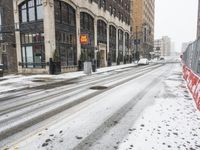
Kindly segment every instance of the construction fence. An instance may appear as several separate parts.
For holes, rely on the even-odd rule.
[[[185,80],[187,84],[188,88],[190,91],[194,99],[198,109],[200,110],[200,39],[197,40],[191,44],[190,44],[186,50],[183,54],[182,60],[183,68],[183,77]]]
[[[200,39],[197,40],[189,45],[186,50],[183,54],[183,63],[195,73],[200,76]]]

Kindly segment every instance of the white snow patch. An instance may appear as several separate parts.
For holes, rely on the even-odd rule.
[[[128,136],[124,138],[123,142],[119,146],[119,150],[171,150],[181,150],[185,149],[194,150],[199,150],[200,148],[200,115],[199,111],[195,108],[194,101],[188,91],[185,83],[182,79],[181,73],[181,69],[179,66],[176,71],[174,71],[172,75],[167,78],[164,83],[165,85],[165,89],[159,97],[155,99],[155,104],[147,108],[138,119],[129,132],[130,132]]]

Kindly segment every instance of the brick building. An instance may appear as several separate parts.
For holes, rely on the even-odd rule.
[[[4,64],[4,68],[6,72],[10,73],[11,72],[16,72],[17,70],[16,50],[15,41],[15,37],[14,33],[15,28],[14,24],[13,5],[13,1],[11,0],[1,0],[0,3],[0,63]]]
[[[154,18],[155,4],[155,0],[131,0],[131,7],[132,12],[131,13],[132,22],[131,25],[133,38],[132,36],[132,45],[134,49],[135,53],[137,51],[139,51],[141,57],[150,58],[150,52],[153,52],[154,42]]]

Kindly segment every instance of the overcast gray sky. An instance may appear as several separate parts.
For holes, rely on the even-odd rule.
[[[186,42],[195,40],[196,36],[197,22],[197,16],[198,0],[156,0],[155,8],[155,39],[159,38],[166,35],[170,37],[175,43],[175,49],[176,51],[180,51],[182,42]]]

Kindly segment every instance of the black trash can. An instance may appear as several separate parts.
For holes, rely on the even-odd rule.
[[[92,60],[92,71],[95,72],[96,72],[97,65],[97,61],[96,60]]]
[[[117,60],[117,65],[120,65],[120,61],[118,57]]]
[[[3,77],[4,65],[2,64],[0,64],[0,77]]]
[[[78,63],[78,71],[83,71],[83,61],[79,60]]]

